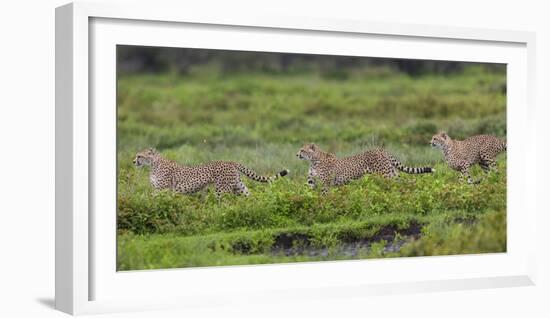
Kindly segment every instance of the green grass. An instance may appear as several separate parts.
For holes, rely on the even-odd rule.
[[[466,184],[442,162],[442,153],[427,146],[431,136],[439,130],[446,130],[452,137],[463,138],[472,134],[489,133],[501,136],[506,135],[505,96],[493,88],[505,81],[505,72],[489,72],[476,66],[452,77],[432,76],[410,78],[401,74],[357,72],[341,80],[328,79],[313,73],[288,75],[238,74],[225,77],[199,72],[183,77],[168,74],[119,77],[118,85],[118,270],[329,260],[357,258],[502,252],[506,250],[506,156],[498,157],[499,172],[486,175],[477,167],[472,172],[483,181],[475,186]],[[240,162],[262,174],[271,174],[284,168],[291,169],[289,176],[267,185],[243,179],[252,192],[251,197],[225,196],[220,205],[210,189],[194,195],[180,195],[167,191],[153,191],[148,181],[148,170],[132,167],[134,152],[146,147],[156,147],[167,157],[182,163],[193,164],[214,160],[232,160]],[[437,171],[434,175],[405,175],[390,181],[371,175],[334,189],[325,197],[305,186],[308,165],[294,156],[304,142],[315,142],[323,148],[340,156],[356,153],[375,146],[383,146],[407,165],[434,165]],[[343,254],[340,247],[355,242],[365,243],[354,256]],[[399,252],[387,251],[388,238],[405,243]],[[323,254],[297,253],[289,256],[279,251],[325,249]]]

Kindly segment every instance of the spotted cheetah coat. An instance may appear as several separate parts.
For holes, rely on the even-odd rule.
[[[387,178],[397,176],[399,170],[411,174],[431,173],[435,170],[429,167],[422,167],[418,168],[405,166],[384,149],[374,149],[348,157],[338,158],[333,154],[322,151],[316,144],[305,144],[297,154],[298,159],[309,161],[310,166],[309,168],[307,181],[310,188],[315,188],[316,179],[320,180],[323,186],[323,192],[326,193],[329,187],[342,185],[359,178],[366,174],[379,174]]]
[[[166,159],[153,148],[137,153],[133,163],[139,167],[146,166],[150,166],[150,182],[154,189],[170,189],[183,194],[187,194],[196,192],[210,185],[214,186],[216,194],[218,198],[224,193],[242,194],[248,196],[250,192],[239,176],[241,173],[254,181],[263,182],[270,182],[279,177],[285,176],[289,170],[284,170],[271,177],[260,176],[247,167],[239,163],[228,161],[215,161],[203,164],[191,166],[182,165],[172,160]]]
[[[496,170],[496,159],[498,154],[505,152],[507,148],[505,140],[491,135],[478,135],[470,137],[464,140],[454,140],[444,132],[432,136],[431,145],[442,150],[446,163],[453,169],[461,172],[462,177],[466,178],[468,183],[474,183],[469,172],[471,166],[478,164],[486,172],[492,170]]]

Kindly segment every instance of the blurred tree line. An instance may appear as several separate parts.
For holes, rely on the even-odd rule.
[[[154,47],[140,46],[117,45],[117,69],[120,74],[173,72],[182,75],[188,74],[192,68],[203,65],[216,65],[219,71],[225,74],[240,72],[289,73],[297,73],[311,71],[317,71],[329,77],[344,79],[349,71],[360,69],[384,69],[395,72],[400,72],[413,76],[418,76],[426,74],[451,74],[463,71],[469,65],[478,65],[488,72],[505,72],[505,65],[501,64],[424,60],[382,58],[302,54],[259,52],[202,49]]]

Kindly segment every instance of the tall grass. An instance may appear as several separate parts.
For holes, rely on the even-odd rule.
[[[497,87],[506,81],[504,72],[473,67],[450,77],[436,76],[409,77],[398,73],[386,72],[382,74],[357,72],[340,79],[313,73],[277,74],[235,74],[228,76],[197,72],[182,77],[170,74],[125,76],[118,79],[118,270],[303,261],[334,259],[448,254],[505,251],[506,163],[504,156],[499,158],[499,172],[485,175],[476,167],[473,174],[483,182],[474,186],[465,184],[443,162],[441,153],[427,146],[431,136],[439,130],[446,130],[452,137],[459,138],[482,133],[506,136],[506,98]],[[269,185],[244,180],[253,193],[249,198],[226,195],[220,204],[209,189],[194,195],[180,195],[167,191],[153,191],[148,180],[148,170],[133,168],[132,161],[136,151],[146,147],[156,147],[165,156],[184,164],[195,164],[213,160],[229,160],[241,162],[261,174],[268,175],[285,168],[291,171],[288,176]],[[295,158],[296,152],[304,142],[314,142],[339,156],[354,154],[373,147],[385,147],[406,165],[433,165],[437,171],[434,175],[413,176],[403,174],[392,181],[370,175],[334,190],[325,197],[305,186],[308,164]],[[282,255],[276,251],[294,246],[327,249],[323,255]],[[365,248],[352,256],[342,254],[338,247],[352,242],[365,242]],[[400,239],[405,243],[399,252],[386,252],[379,247]]]

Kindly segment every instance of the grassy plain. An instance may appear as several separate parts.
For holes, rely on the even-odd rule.
[[[184,76],[169,74],[120,76],[118,80],[118,269],[123,270],[326,260],[360,258],[498,252],[506,250],[506,155],[499,157],[499,172],[485,175],[476,167],[473,174],[483,182],[472,186],[461,182],[457,174],[443,163],[442,154],[428,145],[432,135],[441,129],[460,139],[474,134],[487,133],[506,136],[506,98],[502,91],[506,77],[505,70],[472,66],[457,74],[412,77],[383,68],[353,72],[337,78],[314,72],[291,74],[252,73],[224,75],[219,72],[199,69]],[[155,147],[167,157],[186,164],[194,164],[214,160],[233,160],[243,163],[259,173],[269,175],[284,168],[291,170],[289,176],[269,185],[256,183],[243,177],[253,194],[249,198],[227,195],[219,205],[211,191],[184,196],[165,191],[154,192],[148,182],[148,170],[135,168],[131,163],[135,152],[145,147]],[[434,165],[436,174],[417,176],[404,174],[391,181],[372,175],[333,190],[325,197],[305,186],[308,165],[294,156],[304,142],[315,142],[321,147],[340,156],[352,154],[377,146],[385,147],[406,165]]]

